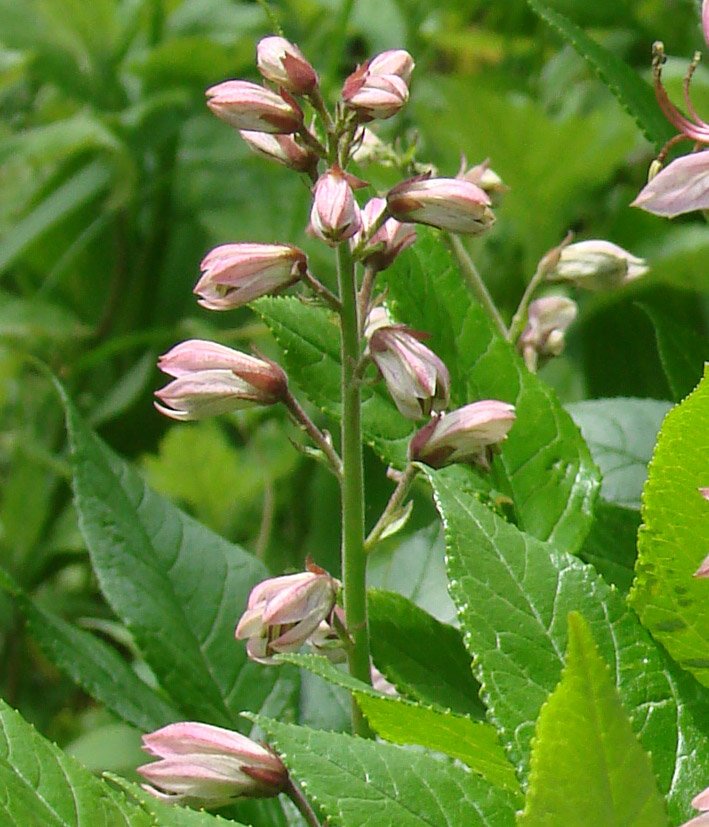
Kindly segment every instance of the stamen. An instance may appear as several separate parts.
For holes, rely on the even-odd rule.
[[[691,116],[698,125],[706,125],[696,112],[691,101],[689,90],[690,84],[694,73],[701,59],[701,53],[696,51],[690,64],[686,75],[684,79],[683,88],[684,97],[687,108]]]

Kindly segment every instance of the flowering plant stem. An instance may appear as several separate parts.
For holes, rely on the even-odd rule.
[[[466,283],[496,326],[504,338],[508,338],[507,328],[478,271],[468,252],[459,237],[451,234],[449,238],[452,249],[460,266],[462,274]]]
[[[342,448],[343,473],[341,481],[342,505],[342,565],[344,600],[346,623],[353,644],[348,653],[350,674],[365,683],[371,683],[366,596],[366,557],[364,547],[364,503],[360,385],[356,373],[361,351],[354,263],[348,243],[344,242],[337,246],[337,265],[340,299],[342,304],[341,321],[342,406]],[[352,716],[354,734],[366,737],[372,736],[369,727],[353,699]]]

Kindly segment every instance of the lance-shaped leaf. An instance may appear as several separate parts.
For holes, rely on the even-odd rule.
[[[121,796],[50,742],[46,740],[14,710],[0,700],[0,822],[11,827],[155,827],[162,823],[139,807]]]
[[[549,827],[562,824],[566,827],[596,827],[600,825],[624,827],[669,827],[663,801],[657,789],[649,757],[637,741],[608,669],[595,646],[587,624],[579,614],[571,613],[568,618],[569,634],[566,663],[561,680],[542,709],[537,724],[531,762],[530,783],[523,814],[518,820],[519,827]]]
[[[642,524],[639,534],[636,579],[630,598],[643,623],[681,666],[690,671],[707,687],[709,680],[709,580],[692,577],[709,552],[709,504],[698,491],[698,487],[709,487],[709,371],[695,391],[682,403],[668,414],[662,426],[649,471],[649,477],[643,493]]]
[[[462,827],[511,827],[514,823],[514,808],[512,796],[459,766],[445,762],[423,752],[346,735],[313,730],[249,715],[267,734],[269,742],[276,750],[296,781],[304,787],[311,802],[331,824],[352,827],[365,824],[369,827]]]
[[[289,671],[266,669],[248,660],[243,645],[234,640],[234,628],[253,585],[268,576],[263,566],[250,555],[216,535],[149,489],[137,474],[88,429],[61,387],[60,391],[66,410],[75,471],[74,488],[80,524],[101,589],[117,615],[123,620],[172,703],[185,718],[233,728],[239,723],[238,713],[243,709],[266,710],[275,715],[296,702],[298,677]]]
[[[611,666],[614,681],[631,719],[633,729],[645,749],[652,754],[653,767],[661,791],[667,794],[670,815],[678,821],[692,813],[689,805],[709,761],[709,750],[703,725],[709,715],[706,695],[691,677],[675,670],[644,631],[618,591],[610,588],[594,570],[570,554],[559,552],[507,523],[480,501],[474,492],[463,490],[447,469],[430,473],[446,528],[450,591],[457,605],[467,648],[475,659],[474,673],[482,685],[481,695],[488,709],[488,718],[498,729],[500,738],[523,778],[527,773],[534,726],[540,710],[560,679],[567,639],[567,618],[570,611],[579,611],[589,623],[602,655]]]

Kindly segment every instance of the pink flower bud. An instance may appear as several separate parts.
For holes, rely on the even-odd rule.
[[[427,338],[429,334],[413,331],[402,325],[392,325],[385,319],[383,324],[377,311],[382,312],[382,308],[377,308],[369,315],[374,317],[364,334],[368,340],[367,351],[383,377],[397,408],[403,416],[415,421],[429,415],[433,411],[439,411],[447,407],[449,401],[450,377],[446,366],[435,353],[422,344],[421,340]]]
[[[345,173],[336,166],[321,175],[313,188],[313,201],[310,218],[311,226],[314,234],[332,246],[349,238],[361,229],[362,224],[360,210]]]
[[[301,95],[308,94],[316,88],[319,80],[316,72],[297,46],[282,37],[270,36],[262,39],[257,46],[257,68],[265,79],[275,83],[293,93]]]
[[[631,205],[656,215],[669,218],[692,211],[709,209],[709,149],[680,157],[674,160],[666,167],[657,173],[641,191]]]
[[[299,249],[290,245],[247,243],[221,245],[209,252],[200,265],[202,274],[193,291],[200,297],[199,304],[211,310],[227,310],[241,306],[263,295],[276,293],[299,280],[307,269],[307,256]]]
[[[366,242],[365,246],[358,252],[360,258],[379,271],[387,268],[391,265],[398,254],[415,242],[416,238],[416,230],[414,225],[400,222],[390,217]],[[351,245],[354,250],[364,243],[372,228],[381,218],[387,207],[386,199],[376,197],[369,200],[361,212],[362,228],[351,240]]]
[[[534,301],[530,304],[528,314],[528,323],[518,341],[518,348],[525,358],[525,362],[531,371],[536,368],[537,357],[551,357],[561,355],[565,346],[565,331],[574,320],[578,311],[576,303],[572,300],[562,296],[548,296]]]
[[[449,232],[467,234],[480,234],[491,227],[495,219],[490,207],[490,198],[484,191],[474,184],[457,179],[445,178],[424,178],[418,177],[402,182],[389,191],[387,198],[389,210],[394,217],[402,221],[411,221],[438,227]]]
[[[467,181],[476,185],[489,195],[493,204],[498,205],[501,200],[502,195],[510,189],[505,185],[499,175],[492,170],[488,159],[466,170],[466,161],[464,155],[461,160],[461,169],[456,177],[461,180]]]
[[[143,749],[160,760],[138,767],[137,771],[151,783],[143,787],[153,795],[168,802],[207,808],[221,807],[238,797],[270,797],[278,795],[287,784],[288,774],[280,759],[271,751],[238,733],[202,723],[182,722],[168,725],[152,733],[143,736]]]
[[[207,104],[215,115],[237,129],[279,134],[292,133],[297,131],[303,123],[303,113],[295,100],[285,91],[279,94],[256,84],[245,81],[231,80],[223,82],[208,89],[206,93],[209,98]]]
[[[239,130],[241,136],[252,150],[263,157],[281,164],[298,172],[309,172],[317,167],[318,158],[312,151],[302,146],[290,135],[275,135],[262,132]]]
[[[493,448],[505,439],[515,420],[514,406],[497,400],[484,400],[436,417],[415,434],[409,445],[410,460],[422,462],[436,469],[454,463],[474,463],[485,469],[489,468]]]
[[[237,639],[248,639],[247,653],[252,660],[263,663],[272,663],[274,654],[296,651],[315,633],[319,626],[330,614],[334,606],[340,583],[326,572],[310,564],[308,571],[267,580],[259,584],[251,591],[245,612],[238,623],[235,634]]]
[[[366,65],[367,70],[370,75],[393,75],[399,77],[408,85],[415,65],[414,59],[406,50],[388,50],[372,58]]]
[[[348,107],[357,113],[361,122],[373,119],[387,119],[396,114],[408,100],[409,92],[406,82],[396,75],[373,74],[362,67],[346,79],[342,92],[342,97]]]
[[[155,402],[156,408],[162,413],[176,420],[198,420],[255,405],[270,405],[282,400],[287,392],[287,377],[278,365],[209,341],[201,340],[189,340],[174,347],[159,359],[158,368],[175,379],[155,394],[164,405]]]
[[[701,811],[700,815],[681,825],[681,827],[709,827],[709,788],[707,788],[693,798],[691,804],[694,809]]]
[[[548,271],[547,278],[553,281],[570,281],[582,288],[594,291],[608,289],[623,286],[645,274],[648,269],[643,259],[636,257],[617,245],[603,240],[587,240],[562,247],[557,263]]]

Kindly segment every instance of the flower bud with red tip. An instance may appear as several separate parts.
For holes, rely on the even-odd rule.
[[[303,123],[303,113],[296,101],[285,90],[280,94],[248,81],[230,80],[216,85],[208,89],[206,93],[209,99],[207,105],[215,115],[237,129],[279,134],[286,134],[298,131]]]
[[[274,654],[296,651],[311,637],[333,609],[340,583],[321,568],[309,563],[309,570],[301,573],[273,578],[260,583],[251,591],[245,612],[238,623],[235,634],[237,639],[247,639],[247,654],[252,660],[267,664],[272,663]]]
[[[428,338],[428,334],[411,330],[403,325],[390,324],[383,308],[375,308],[370,314],[369,324],[365,332],[368,354],[382,375],[399,412],[408,419],[417,420],[429,415],[433,411],[440,411],[449,405],[450,375],[445,365],[439,357],[422,343],[421,339]]]
[[[294,94],[303,95],[311,93],[317,86],[319,81],[317,73],[296,45],[279,36],[270,36],[262,39],[257,46],[257,68],[263,77]]]
[[[466,181],[450,178],[436,178],[416,177],[400,183],[390,190],[386,197],[390,213],[400,221],[422,223],[455,233],[475,235],[484,232],[490,228],[496,219],[490,208],[490,198],[479,186]]]
[[[346,80],[342,92],[342,97],[346,105],[356,112],[360,121],[368,121],[374,119],[386,119],[395,115],[409,99],[409,91],[406,82],[396,75],[378,75],[369,73],[365,67],[361,67]]]
[[[281,244],[238,243],[222,245],[209,252],[200,265],[202,274],[193,291],[200,297],[199,304],[211,310],[227,310],[241,306],[261,296],[276,293],[298,281],[308,268],[306,254],[294,246]]]
[[[339,167],[335,166],[320,176],[313,189],[313,201],[310,218],[310,223],[314,234],[332,246],[351,237],[361,229],[362,225],[361,213],[347,176]]]
[[[489,470],[493,451],[500,442],[504,441],[515,420],[514,406],[497,400],[483,400],[434,418],[415,434],[409,445],[409,456],[412,461],[419,461],[437,469],[455,463],[472,463]]]
[[[263,157],[281,164],[292,170],[309,173],[315,170],[318,162],[318,156],[308,148],[302,146],[290,135],[274,135],[268,133],[244,130],[239,130],[239,133],[251,150]]]
[[[257,405],[271,405],[283,400],[288,392],[287,377],[281,368],[275,363],[246,354],[213,342],[202,340],[189,340],[174,347],[159,359],[157,367],[175,379],[155,394],[160,401],[154,405],[160,412],[173,419],[185,421],[202,419]]]
[[[366,65],[367,71],[372,75],[393,75],[399,77],[408,85],[410,81],[415,64],[413,57],[406,50],[388,50],[377,55],[368,61]]]
[[[273,797],[283,791],[288,781],[288,773],[275,753],[236,732],[203,723],[182,722],[169,725],[143,736],[143,749],[160,760],[136,768],[138,772],[151,783],[143,787],[154,796],[168,802],[209,809],[223,806],[239,797]]]

